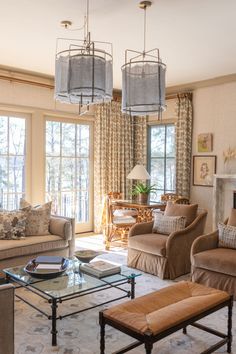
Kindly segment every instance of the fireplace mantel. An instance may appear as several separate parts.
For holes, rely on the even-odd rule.
[[[233,206],[233,192],[236,188],[236,174],[215,174],[213,180],[213,229],[217,229],[218,222],[223,222],[227,216],[228,218],[230,210]]]

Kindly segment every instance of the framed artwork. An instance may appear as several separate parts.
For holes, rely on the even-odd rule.
[[[205,152],[211,152],[213,148],[213,134],[209,133],[205,133],[203,134],[199,134],[198,137],[198,142],[197,140],[198,148],[198,152],[202,153]]]
[[[213,176],[216,172],[216,156],[212,155],[213,156],[199,156],[195,155],[197,156],[193,156],[193,185],[204,186],[213,186]]]

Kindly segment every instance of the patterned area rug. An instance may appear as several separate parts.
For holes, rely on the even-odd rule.
[[[58,337],[58,346],[54,347],[51,346],[51,323],[42,315],[18,299],[16,302],[15,327],[16,354],[48,354],[52,353],[65,354],[99,354],[99,340],[100,336],[99,332],[98,315],[99,310],[113,305],[111,304],[91,310],[57,321]],[[204,350],[210,345],[216,342],[218,338],[194,328],[189,327],[187,336],[183,334],[179,331],[154,345],[153,354],[197,354]],[[61,305],[62,312],[69,307],[70,312],[75,311],[80,308],[103,302],[117,295],[117,290],[113,289],[103,292],[99,292]],[[144,274],[137,279],[136,288],[136,297],[156,290],[169,285],[174,282],[170,281],[164,281],[154,276],[148,274]],[[134,341],[127,336],[107,326],[106,329],[106,353],[109,354]],[[203,323],[221,331],[225,331],[227,327],[227,310],[223,309],[201,321]],[[113,262],[125,264],[126,260],[126,251],[119,248],[109,253],[103,253],[99,257],[103,259],[112,260]],[[21,290],[24,296],[28,296],[28,298],[36,304],[43,308],[49,305],[43,300],[24,290]],[[128,352],[131,354],[143,354],[144,350],[143,345]],[[233,329],[234,339],[236,336],[236,304],[234,306]],[[236,354],[236,339],[233,343],[232,353]],[[217,353],[226,353],[226,347],[222,347]]]

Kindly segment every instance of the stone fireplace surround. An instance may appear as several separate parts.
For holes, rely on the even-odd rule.
[[[235,207],[234,206],[234,192],[236,189],[236,174],[215,174],[213,181],[213,230],[217,229],[218,222],[222,222],[229,216],[231,208]]]

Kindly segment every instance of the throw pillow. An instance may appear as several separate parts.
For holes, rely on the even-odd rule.
[[[222,223],[220,223],[218,224],[219,236],[219,247],[227,248],[231,248],[236,249],[236,226],[226,225]]]
[[[236,209],[232,208],[231,211],[231,213],[229,217],[228,222],[227,224],[232,226],[236,226]]]
[[[27,215],[26,220],[26,233],[25,231],[26,236],[33,236],[48,235],[49,233],[49,227],[51,211],[51,206],[52,202],[49,202],[43,205],[32,207],[30,203],[21,198],[20,203],[20,207],[26,214]]]
[[[7,239],[5,240],[14,239],[18,240],[24,238],[25,238],[26,222],[26,214],[24,211],[20,211],[16,210],[18,211],[1,211],[0,214],[0,239]]]
[[[180,204],[175,204],[171,202],[167,202],[167,204],[164,215],[167,216],[182,216],[186,217],[186,226],[190,225],[193,222],[197,215],[198,204],[192,204],[188,205]]]
[[[156,213],[154,217],[153,232],[156,233],[165,234],[169,235],[170,233],[181,230],[185,228],[186,220],[186,218],[182,216],[167,216],[163,215],[160,213]]]

